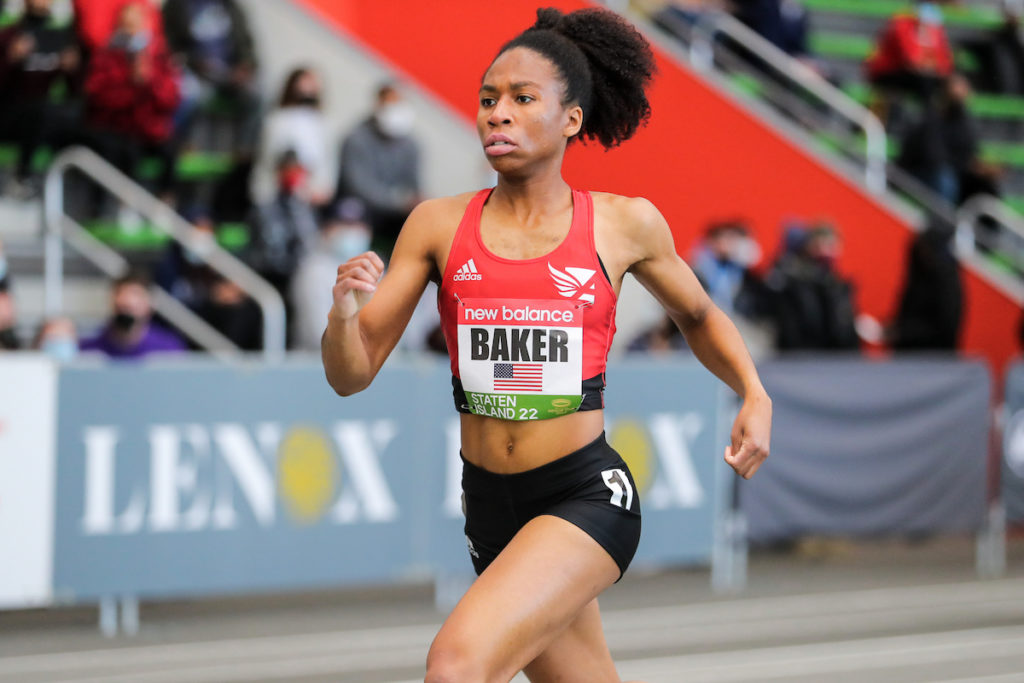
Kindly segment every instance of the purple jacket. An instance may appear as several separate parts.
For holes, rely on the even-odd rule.
[[[152,353],[173,352],[181,352],[186,350],[186,346],[176,334],[151,322],[137,343],[130,346],[125,346],[115,339],[109,326],[105,328],[96,336],[82,341],[79,348],[83,351],[100,351],[113,358],[124,359],[132,359],[142,357]]]

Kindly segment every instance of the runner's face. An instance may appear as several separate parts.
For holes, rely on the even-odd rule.
[[[582,111],[577,104],[563,105],[564,86],[553,63],[533,50],[518,46],[498,56],[485,74],[480,91],[477,124],[480,139],[490,163],[499,173],[513,172],[539,160],[562,157],[568,138],[579,132],[582,121]]]

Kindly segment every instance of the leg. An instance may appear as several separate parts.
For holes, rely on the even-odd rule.
[[[477,580],[451,613],[435,639],[428,654],[426,683],[504,683],[546,651],[586,609],[580,628],[566,637],[567,652],[582,652],[590,642],[591,652],[608,653],[602,637],[599,645],[593,644],[594,629],[600,634],[600,623],[594,598],[619,577],[619,568],[609,554],[587,534],[570,522],[548,515],[541,515],[526,524]],[[596,683],[619,680],[612,666],[587,680]],[[605,656],[606,665],[611,665],[610,657]],[[552,661],[556,651],[544,661]]]

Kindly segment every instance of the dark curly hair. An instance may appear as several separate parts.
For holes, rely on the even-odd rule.
[[[584,112],[583,123],[578,137],[596,140],[606,148],[611,148],[630,138],[649,117],[651,110],[645,91],[655,71],[654,58],[649,44],[633,25],[612,11],[598,8],[581,9],[567,14],[553,8],[538,9],[535,24],[502,46],[495,58],[516,47],[528,48],[547,58],[555,65],[564,84],[563,104],[578,104]]]

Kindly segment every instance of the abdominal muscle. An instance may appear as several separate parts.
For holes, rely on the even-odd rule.
[[[604,429],[603,410],[588,410],[546,420],[521,422],[461,413],[461,429],[462,455],[469,462],[488,471],[500,474],[511,474],[530,470],[562,457],[585,446],[595,440]]]

